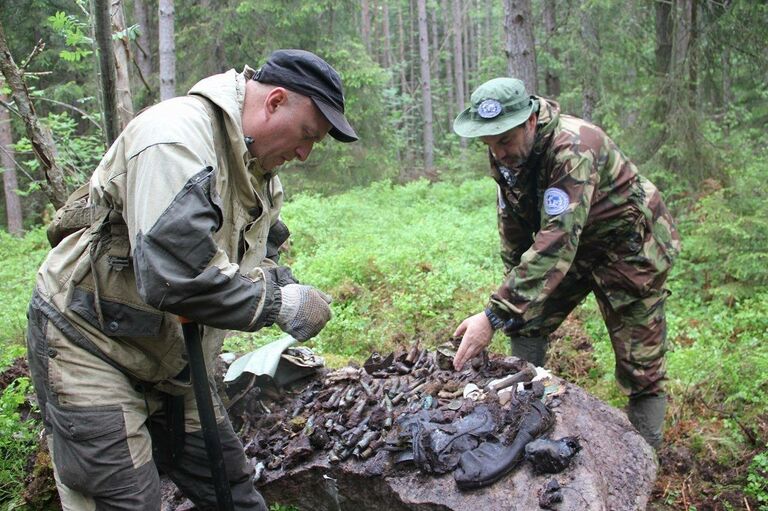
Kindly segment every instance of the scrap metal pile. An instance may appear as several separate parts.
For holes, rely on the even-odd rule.
[[[578,438],[532,441],[546,432],[554,422],[554,417],[542,398],[546,393],[550,400],[559,393],[559,387],[546,380],[538,381],[536,367],[516,357],[489,358],[485,352],[460,372],[453,370],[452,362],[456,346],[455,339],[432,352],[415,345],[384,357],[375,352],[362,367],[347,367],[331,372],[325,371],[314,378],[278,390],[267,385],[253,386],[239,393],[245,397],[230,407],[230,416],[245,445],[246,454],[256,469],[258,479],[266,471],[285,471],[315,456],[326,456],[332,464],[354,460],[366,463],[366,472],[376,475],[414,465],[426,473],[441,474],[453,471],[454,478],[461,490],[489,485],[509,472],[525,458],[533,461],[536,472],[555,472],[565,468],[579,448]]]

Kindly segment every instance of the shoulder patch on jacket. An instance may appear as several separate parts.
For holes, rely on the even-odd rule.
[[[569,202],[569,197],[566,192],[558,188],[547,188],[544,193],[544,209],[547,214],[553,216],[561,214],[568,208]]]

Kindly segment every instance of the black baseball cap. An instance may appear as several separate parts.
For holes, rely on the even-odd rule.
[[[294,49],[284,49],[274,51],[263,65],[254,74],[253,79],[261,83],[280,86],[310,98],[332,126],[329,132],[332,137],[342,142],[353,142],[358,140],[358,136],[347,120],[344,115],[344,98],[341,80],[336,70],[320,57],[309,51]]]

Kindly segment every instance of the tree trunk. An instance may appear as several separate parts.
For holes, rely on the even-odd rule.
[[[472,43],[469,29],[471,22],[469,17],[466,12],[466,3],[464,3],[461,10],[462,22],[463,51],[464,81],[464,90],[467,94],[470,89],[469,78],[472,74],[473,67],[470,56],[471,54],[471,45]],[[471,2],[473,0],[465,0],[465,2]]]
[[[597,29],[593,17],[593,13],[589,8],[589,4],[588,0],[582,0],[580,11],[581,38],[584,44],[584,60],[586,67],[586,71],[583,75],[582,84],[582,117],[586,120],[591,122],[596,105],[599,99],[599,68],[598,64],[600,52]]]
[[[111,0],[94,0],[94,29],[99,58],[99,65],[103,112],[104,118],[104,130],[108,147],[114,142],[120,132],[119,121],[119,116],[116,98],[115,56],[112,44],[112,26],[110,16]]]
[[[507,58],[507,69],[509,76],[521,79],[524,83],[529,94],[537,93],[537,74],[534,37],[532,25],[533,21],[532,14],[531,0],[504,0],[505,18],[505,51]]]
[[[398,4],[398,10],[397,14],[398,16],[399,54],[399,62],[400,76],[401,94],[406,95],[408,91],[406,76],[405,46],[404,27],[402,13],[402,4]]]
[[[452,133],[452,124],[456,114],[456,106],[458,102],[456,98],[455,80],[455,76],[453,68],[453,43],[453,30],[448,28],[448,14],[450,11],[449,0],[441,0],[441,9],[446,28],[445,33],[446,45],[449,49],[446,54],[445,63],[445,83],[448,93],[448,131]]]
[[[140,78],[143,83],[148,84],[152,75],[152,55],[150,43],[150,26],[148,13],[145,0],[133,0],[133,6],[135,22],[139,25],[139,32],[134,41],[136,48],[134,53],[137,67],[141,76]]]
[[[10,122],[10,116],[8,112],[5,108],[0,108],[0,166],[3,172],[3,180],[5,201],[8,232],[15,236],[19,236],[23,234],[23,226],[22,222],[23,218],[20,199],[16,192],[18,188],[17,176],[13,148],[13,141]],[[0,101],[7,103],[8,99],[5,95],[0,92]]]
[[[117,103],[118,121],[119,131],[122,131],[134,115],[129,75],[129,66],[130,58],[128,37],[126,35],[121,38],[112,41],[115,60]],[[122,4],[121,0],[111,0],[111,8],[112,28],[113,32],[123,32],[126,27]]]
[[[409,73],[408,78],[409,84],[413,91],[411,92],[415,93],[415,85],[417,81],[416,58],[417,47],[418,22],[416,10],[415,0],[409,0],[409,21],[408,25],[409,29],[408,39],[409,43],[407,60]]]
[[[39,122],[24,81],[22,73],[16,65],[8,47],[2,23],[0,25],[0,70],[12,92],[12,97],[24,122],[27,135],[31,142],[33,150],[45,174],[46,183],[43,187],[44,191],[55,208],[61,207],[65,202],[68,195],[65,187],[63,170],[56,161],[57,155],[56,147],[49,129]]]
[[[422,85],[423,123],[424,167],[425,173],[430,173],[433,167],[434,153],[433,118],[431,92],[430,65],[429,64],[429,38],[427,26],[427,17],[426,13],[425,0],[418,0],[418,8],[419,46],[421,79]]]
[[[392,65],[392,59],[391,36],[389,16],[389,5],[388,1],[384,1],[382,5],[382,18],[384,53],[384,68],[389,71]]]
[[[226,71],[227,65],[222,42],[222,35],[224,28],[220,17],[211,17],[208,25],[212,38],[211,50],[206,60],[206,68],[203,74],[210,75],[220,73]],[[204,12],[209,12],[219,6],[220,2],[216,0],[201,0],[201,6]]]
[[[691,26],[691,10],[690,8],[691,0],[678,0],[675,5],[678,12],[673,13],[674,26],[672,40],[672,61],[670,67],[670,73],[674,77],[676,84],[675,89],[680,90],[686,90],[682,83],[687,75],[688,56],[688,52],[690,48]]]
[[[721,55],[722,69],[722,92],[720,105],[723,111],[726,111],[730,106],[733,99],[732,86],[732,72],[730,50],[727,46],[723,46]],[[728,124],[726,123],[723,125],[728,129]]]
[[[368,53],[371,54],[371,40],[370,36],[371,22],[369,0],[362,0],[361,5],[361,35],[365,46]]]
[[[656,41],[655,52],[655,70],[658,77],[665,79],[670,72],[670,68],[672,56],[672,38],[673,30],[671,1],[655,1],[655,37]]]
[[[696,47],[698,43],[698,0],[690,0],[690,34],[688,52],[687,50],[689,70],[688,71],[688,98],[690,107],[695,109],[697,104],[698,82],[698,63]]]
[[[464,78],[463,53],[462,34],[462,0],[452,0],[453,24],[453,43],[455,86],[457,112],[461,112],[464,108],[465,99]],[[467,148],[467,140],[461,137],[461,148]]]
[[[557,30],[556,15],[557,5],[556,0],[545,0],[543,15],[544,19],[544,25],[547,41],[547,47],[552,59],[555,63],[559,63],[559,51],[553,41]],[[547,97],[556,98],[560,95],[561,90],[559,72],[551,65],[545,69],[545,82]]]
[[[493,42],[495,39],[495,35],[496,31],[494,29],[495,24],[493,23],[494,19],[493,13],[494,9],[494,2],[487,2],[484,22],[486,30],[485,29],[487,49],[485,53],[490,56],[494,54],[494,50],[495,48]]]
[[[159,63],[160,85],[160,97],[161,101],[175,97],[176,93],[175,89],[176,85],[176,61],[174,35],[174,0],[159,0],[159,6],[158,10],[159,18],[158,28],[159,38]]]
[[[439,82],[440,76],[440,52],[439,29],[439,14],[437,6],[431,11],[430,22],[432,41],[431,45],[432,49],[432,57],[430,67],[431,74],[436,77]]]
[[[383,57],[381,49],[381,29],[378,22],[379,4],[378,0],[372,0],[369,13],[370,17],[370,35],[372,52],[372,56],[377,63],[381,66],[383,62]]]

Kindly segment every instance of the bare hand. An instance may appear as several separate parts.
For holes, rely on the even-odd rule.
[[[461,370],[466,362],[478,354],[489,345],[492,339],[494,331],[485,313],[481,312],[467,318],[462,322],[454,333],[454,336],[463,336],[462,340],[453,362],[454,367],[457,371]]]

